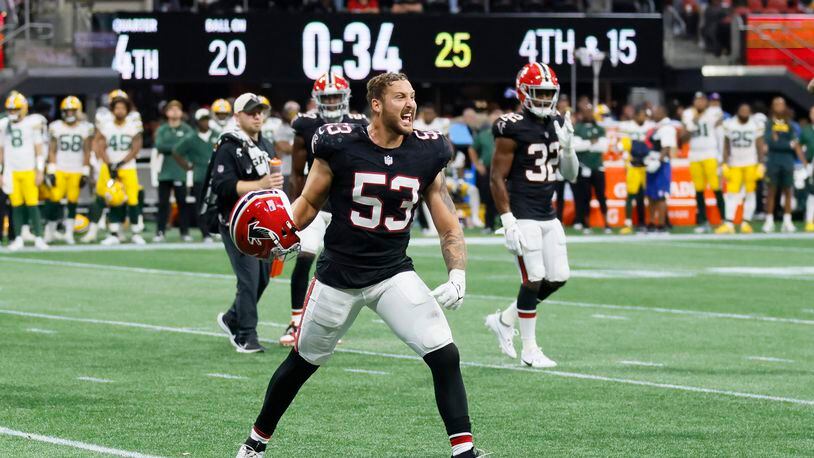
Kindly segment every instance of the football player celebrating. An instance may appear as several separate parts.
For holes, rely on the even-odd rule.
[[[362,307],[368,306],[387,323],[396,335],[422,357],[432,372],[438,409],[445,425],[455,458],[477,456],[473,446],[466,394],[459,366],[459,354],[441,308],[458,309],[464,298],[466,254],[462,230],[458,222],[454,205],[446,189],[444,170],[451,156],[451,145],[440,132],[412,130],[416,107],[413,87],[404,74],[386,73],[369,80],[367,98],[374,118],[369,126],[344,123],[322,125],[314,137],[314,161],[302,194],[292,205],[293,225],[304,228],[316,219],[326,200],[331,202],[332,220],[325,237],[325,248],[320,257],[315,278],[311,284],[296,344],[271,379],[262,409],[247,440],[240,448],[238,457],[261,456],[282,415],[306,380],[330,358],[338,341],[351,325]],[[449,273],[449,281],[431,292],[417,275],[406,252],[410,237],[410,227],[419,196],[424,197],[440,235],[442,253]]]
[[[756,208],[756,183],[766,169],[762,170],[764,143],[763,139],[764,128],[753,119],[750,104],[743,103],[738,107],[737,116],[724,121],[723,168],[723,174],[727,182],[727,192],[725,196],[725,222],[715,232],[725,234],[735,232],[734,220],[737,209],[743,201],[743,219],[740,227],[741,233],[752,233],[751,221]],[[745,198],[741,198],[741,189],[745,190]]]
[[[632,211],[634,199],[637,206],[638,227],[645,228],[645,207],[644,198],[646,182],[646,169],[643,161],[649,152],[649,148],[645,142],[647,134],[655,127],[655,123],[648,119],[648,109],[641,105],[635,112],[633,120],[624,121],[619,124],[619,130],[622,136],[629,140],[630,147],[626,154],[627,158],[626,177],[626,184],[627,194],[625,206],[625,225],[619,232],[624,235],[633,233]]]
[[[677,140],[677,131],[673,121],[669,118],[665,107],[658,106],[654,108],[654,117],[656,121],[656,127],[648,137],[648,142],[650,151],[645,161],[647,172],[646,192],[650,205],[650,213],[651,221],[657,232],[666,232],[667,213],[668,209],[666,201],[670,191],[671,177],[671,166],[670,161],[678,145]]]
[[[52,122],[49,128],[49,158],[47,170],[47,174],[54,176],[50,197],[51,201],[57,208],[56,215],[63,216],[65,212],[60,203],[64,197],[67,201],[67,216],[64,220],[65,232],[65,242],[71,245],[75,243],[73,234],[77,207],[81,188],[86,184],[90,173],[90,161],[91,144],[94,132],[93,125],[86,121],[80,119],[83,104],[76,96],[68,96],[60,103],[61,119]],[[57,221],[47,222],[46,232],[55,233]]]
[[[513,359],[517,357],[513,344],[514,324],[519,319],[520,334],[523,344],[521,359],[523,364],[537,368],[555,367],[556,363],[547,357],[536,343],[536,306],[564,285],[570,276],[564,231],[551,201],[556,188],[558,168],[564,180],[576,181],[579,164],[572,141],[573,131],[569,112],[562,118],[556,110],[559,88],[557,77],[547,64],[531,63],[524,66],[517,75],[516,84],[518,97],[523,107],[522,112],[504,115],[495,122],[493,129],[496,141],[491,174],[492,195],[503,225],[506,246],[517,258],[522,280],[516,301],[503,311],[487,316],[486,325],[497,337],[502,352]]]
[[[709,109],[709,102],[707,96],[701,92],[696,92],[692,108],[682,111],[682,122],[689,138],[689,155],[691,176],[696,193],[697,217],[696,233],[708,232],[709,228],[707,221],[705,199],[704,194],[708,185],[715,195],[717,205],[720,215],[724,215],[724,201],[718,174],[718,143],[716,131],[722,123],[723,111]]]
[[[368,125],[368,120],[364,115],[348,114],[351,93],[348,81],[336,73],[327,73],[315,81],[311,94],[317,105],[317,114],[300,114],[292,123],[295,134],[292,150],[291,197],[297,198],[302,191],[306,173],[313,166],[314,156],[312,138],[319,128],[328,123],[341,123]],[[327,228],[331,221],[331,213],[330,202],[327,202],[310,225],[299,233],[301,241],[301,250],[297,257],[291,278],[291,321],[285,333],[280,339],[280,344],[287,346],[293,345],[301,317],[311,267],[321,244]]]
[[[106,246],[120,243],[119,233],[126,214],[129,218],[132,232],[131,241],[140,245],[146,243],[140,234],[143,229],[140,223],[140,208],[138,204],[139,184],[135,160],[142,146],[142,122],[127,120],[132,106],[131,101],[124,91],[110,99],[110,109],[113,115],[112,119],[106,120],[97,127],[96,139],[100,146],[98,152],[102,160],[96,190],[98,195],[105,196],[112,187],[109,181],[119,181],[123,186],[126,199],[124,203],[110,202],[109,235],[101,242]]]
[[[42,133],[45,128],[40,118],[28,115],[28,101],[20,92],[14,92],[4,101],[8,116],[0,121],[0,135],[3,139],[0,143],[0,184],[9,198],[12,208],[12,216],[16,238],[9,245],[9,249],[13,251],[23,247],[22,226],[27,223],[31,228],[35,237],[34,242],[36,249],[47,249],[48,246],[42,237],[42,225],[39,204],[39,185],[43,183],[45,160],[45,156],[42,146]]]
[[[214,131],[219,135],[234,128],[236,124],[232,115],[232,105],[225,99],[220,98],[214,101],[210,110],[214,116],[210,121],[210,129]]]

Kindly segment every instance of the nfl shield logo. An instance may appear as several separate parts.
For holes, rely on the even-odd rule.
[[[384,163],[388,166],[392,165],[393,163],[393,157],[389,155],[385,155],[387,156],[384,156]]]

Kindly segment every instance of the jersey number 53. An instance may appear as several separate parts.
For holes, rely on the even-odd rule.
[[[542,143],[528,145],[527,154],[535,157],[533,166],[526,170],[526,177],[529,182],[551,182],[556,180],[556,176],[559,160],[558,152],[559,144],[555,142],[548,145]]]

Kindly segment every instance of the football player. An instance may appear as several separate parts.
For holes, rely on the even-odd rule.
[[[42,224],[39,206],[39,186],[43,183],[46,158],[42,143],[42,135],[45,128],[40,118],[28,115],[28,101],[20,92],[14,92],[4,101],[8,116],[0,120],[0,135],[3,139],[0,143],[0,184],[8,195],[12,208],[12,216],[16,238],[9,245],[9,249],[13,251],[23,248],[24,242],[21,231],[24,224],[29,224],[34,235],[34,244],[37,249],[47,249],[48,246],[42,237]]]
[[[697,217],[695,233],[709,232],[709,224],[707,223],[706,206],[704,194],[707,186],[713,191],[720,215],[724,215],[724,201],[718,174],[718,141],[717,131],[723,121],[723,111],[709,109],[709,100],[703,92],[696,92],[692,108],[684,110],[682,114],[682,123],[689,138],[689,155],[691,176],[696,193]]]
[[[656,122],[656,126],[648,136],[648,143],[650,151],[645,161],[645,165],[647,172],[646,192],[650,206],[651,221],[657,232],[666,232],[667,212],[667,206],[666,199],[670,193],[671,175],[671,166],[670,161],[678,145],[676,127],[673,122],[668,116],[665,107],[659,106],[654,108],[654,118]]]
[[[210,129],[219,135],[228,130],[232,129],[237,125],[232,114],[232,105],[225,99],[220,98],[213,102],[210,110],[214,116],[210,121]]]
[[[140,222],[141,213],[138,198],[140,189],[136,167],[136,158],[141,149],[143,128],[141,121],[127,120],[132,107],[130,99],[123,91],[110,98],[110,108],[113,118],[102,122],[97,128],[96,139],[100,146],[98,151],[101,162],[96,191],[99,196],[105,196],[112,187],[108,181],[118,181],[122,184],[126,198],[125,203],[110,202],[109,224],[108,228],[110,233],[101,243],[105,245],[114,245],[120,243],[119,232],[127,214],[132,230],[131,241],[140,245],[146,242],[140,234],[144,230]]]
[[[725,223],[715,230],[717,234],[735,233],[734,221],[737,208],[743,202],[743,219],[740,227],[741,233],[752,233],[751,221],[756,208],[756,184],[765,172],[763,164],[764,143],[763,138],[764,132],[763,127],[753,119],[750,104],[742,103],[739,107],[736,116],[725,121],[723,125],[724,131],[723,156],[723,175],[726,180],[725,211]],[[741,194],[742,188],[745,192],[745,199]]]
[[[645,206],[644,199],[646,180],[646,173],[644,160],[649,151],[645,141],[647,134],[656,126],[648,117],[648,109],[641,105],[635,112],[633,120],[624,121],[619,124],[619,130],[622,137],[629,140],[630,148],[625,148],[627,162],[626,173],[626,181],[627,193],[625,209],[625,225],[619,232],[626,235],[633,233],[632,208],[635,199],[637,209],[638,227],[645,228]]]
[[[317,114],[300,114],[292,123],[295,134],[292,150],[291,197],[297,198],[302,191],[306,173],[313,166],[314,156],[312,139],[317,130],[325,124],[338,122],[367,125],[368,121],[364,115],[348,114],[351,92],[348,82],[337,73],[327,73],[315,81],[311,95],[317,104]],[[300,320],[310,274],[310,270],[331,219],[331,211],[330,202],[326,202],[325,206],[318,214],[313,222],[299,234],[301,241],[301,251],[297,256],[291,279],[291,319],[287,329],[279,341],[281,345],[292,347]]]
[[[560,87],[556,75],[547,64],[529,63],[519,71],[516,81],[517,94],[523,108],[522,112],[503,115],[493,126],[496,143],[492,165],[491,182],[492,194],[503,225],[506,246],[511,253],[516,255],[522,281],[516,300],[503,311],[487,316],[485,325],[496,335],[502,352],[513,359],[517,357],[513,342],[515,322],[519,319],[520,335],[522,342],[521,363],[536,368],[553,368],[557,364],[543,353],[536,341],[536,313],[537,305],[563,286],[570,276],[564,231],[552,203],[552,196],[556,190],[558,169],[563,178],[573,183],[576,179],[579,166],[573,143],[573,130],[569,112],[563,118],[556,110]]]
[[[806,159],[809,163],[808,176],[805,187],[808,193],[806,201],[805,220],[805,232],[814,232],[814,105],[809,111],[809,123],[803,127],[800,136],[800,142],[805,154]]]
[[[314,161],[302,194],[292,205],[293,225],[304,228],[316,219],[326,200],[331,202],[332,220],[325,236],[325,248],[320,257],[315,278],[311,284],[295,347],[271,378],[263,407],[247,439],[240,449],[238,457],[261,457],[282,415],[306,380],[330,358],[338,341],[351,325],[362,307],[369,307],[389,325],[393,332],[422,358],[431,370],[438,408],[450,440],[453,457],[472,457],[478,454],[473,446],[466,394],[460,371],[459,354],[442,309],[458,309],[464,298],[466,254],[463,235],[452,201],[446,189],[444,170],[451,156],[451,145],[440,132],[412,130],[416,107],[412,85],[403,74],[385,73],[369,80],[367,98],[374,118],[369,126],[347,123],[328,124],[319,128],[313,140]],[[424,197],[440,235],[441,249],[449,275],[448,281],[431,292],[415,272],[411,260],[406,254],[414,212],[420,195]]]
[[[81,119],[82,107],[81,101],[76,96],[67,96],[60,104],[61,119],[52,122],[49,128],[49,150],[47,174],[54,176],[50,199],[57,208],[56,214],[61,216],[66,213],[61,205],[62,198],[67,200],[67,216],[64,220],[65,232],[64,241],[69,244],[74,244],[74,229],[77,206],[81,189],[87,183],[90,172],[90,160],[91,144],[94,133],[93,125]],[[56,229],[56,220],[47,222],[46,232],[54,233]]]

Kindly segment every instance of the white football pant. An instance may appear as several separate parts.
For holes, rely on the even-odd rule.
[[[568,262],[565,233],[559,220],[540,221],[524,219],[519,219],[517,223],[525,240],[523,255],[516,258],[523,282],[534,282],[544,280],[555,282],[566,282],[570,276],[570,270]]]

